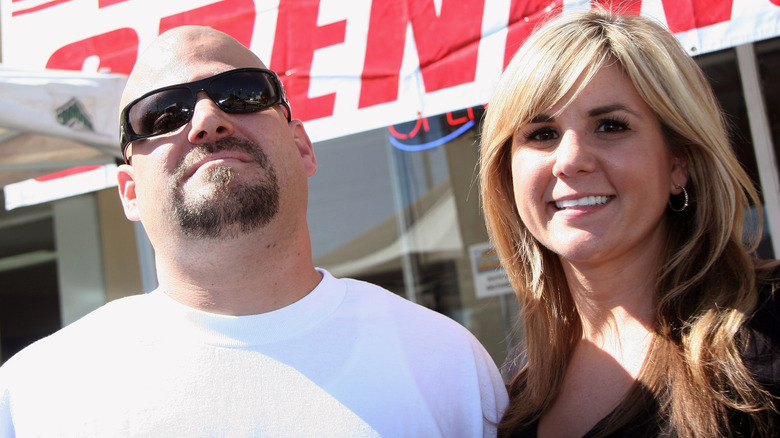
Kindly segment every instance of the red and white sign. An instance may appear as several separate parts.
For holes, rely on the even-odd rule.
[[[94,72],[104,70],[124,74],[129,73],[138,54],[162,31],[184,24],[204,24],[227,32],[252,49],[272,69],[280,73],[288,91],[294,116],[304,121],[313,140],[318,141],[486,103],[495,82],[514,51],[545,14],[591,7],[591,1],[495,0],[23,0],[0,0],[3,63],[16,68],[33,69],[55,68]],[[632,12],[652,16],[669,27],[692,54],[703,53],[780,35],[780,0],[612,0]]]
[[[116,186],[116,174],[117,166],[113,164],[106,165],[81,166],[48,175],[11,184],[4,187],[5,206],[6,210],[37,204],[96,191]]]

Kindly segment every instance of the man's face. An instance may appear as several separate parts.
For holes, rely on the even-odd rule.
[[[294,208],[302,207],[305,216],[306,180],[316,169],[310,143],[299,121],[288,122],[284,111],[278,106],[253,113],[237,114],[224,113],[205,93],[199,92],[190,123],[171,132],[132,142],[132,166],[120,166],[120,190],[128,218],[143,221],[147,231],[161,233],[179,232],[190,238],[234,237],[264,227],[279,214],[281,197]],[[223,41],[209,34],[178,40],[161,48],[158,55],[144,61],[130,77],[123,101],[127,102],[149,91],[166,86],[194,81],[237,68],[250,67],[265,68],[257,58],[242,46]]]

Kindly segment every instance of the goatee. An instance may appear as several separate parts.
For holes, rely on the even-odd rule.
[[[177,165],[169,189],[169,200],[174,218],[184,233],[192,238],[229,238],[261,228],[269,223],[279,210],[279,188],[274,168],[270,164],[266,155],[259,147],[249,140],[228,137],[221,139],[214,143],[199,145],[187,154]],[[189,198],[184,194],[185,174],[191,165],[209,154],[225,150],[234,150],[249,154],[264,171],[264,178],[254,181],[234,181],[237,172],[231,167],[220,166],[206,170],[206,177],[211,189],[207,195]]]

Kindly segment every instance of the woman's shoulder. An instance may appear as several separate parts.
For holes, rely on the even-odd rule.
[[[755,310],[741,331],[741,337],[744,343],[743,348],[743,359],[747,368],[754,374],[759,383],[763,385],[775,395],[780,395],[780,291],[780,267],[773,265],[773,267],[759,274],[757,281],[758,295],[758,303]]]
[[[780,264],[773,263],[769,267],[758,270],[756,281],[758,294],[758,302],[755,310],[748,321],[747,328],[760,333],[764,335],[765,341],[771,341],[780,342],[780,291]]]

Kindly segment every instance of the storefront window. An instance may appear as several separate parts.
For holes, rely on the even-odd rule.
[[[479,191],[477,183],[478,131],[485,108],[475,107],[315,144],[319,170],[310,181],[309,219],[312,236],[315,265],[331,270],[334,275],[352,277],[379,284],[404,297],[447,315],[460,322],[475,334],[500,365],[520,334],[513,330],[517,317],[517,302],[502,273],[483,276],[481,269],[498,261],[489,257],[490,248],[479,204]],[[712,85],[729,122],[732,146],[751,179],[760,182],[735,50],[731,49],[696,57]],[[776,144],[780,130],[780,86],[767,82],[765,87]],[[761,61],[766,81],[780,60],[780,43],[765,49]],[[774,257],[766,230],[758,255],[764,257]]]
[[[0,305],[0,364],[31,343],[58,330],[61,326],[53,220],[50,214],[40,207],[29,207],[11,212],[0,212]]]
[[[484,110],[480,107],[423,119],[320,143],[314,146],[320,169],[310,180],[309,218],[312,237],[315,265],[328,269],[334,275],[356,278],[379,284],[400,295],[455,319],[475,334],[498,363],[503,363],[506,352],[514,298],[504,276],[492,270],[488,240],[480,210],[476,171],[478,154],[477,129]]]
[[[778,73],[780,70],[780,38],[776,38],[760,42],[754,44],[756,54],[758,61],[758,65],[765,105],[775,153],[775,157],[780,157],[780,84],[777,79]],[[780,163],[776,163],[777,167]]]
[[[730,133],[731,144],[740,162],[754,183],[760,188],[760,180],[754,147],[750,129],[749,118],[735,49],[728,49],[723,51],[697,56],[695,59],[702,69],[710,82],[724,112]],[[758,251],[758,255],[763,258],[774,258],[774,254],[769,236],[768,226],[764,226],[764,231]],[[746,222],[746,227],[754,223],[755,210],[748,211],[749,218]],[[764,210],[765,224],[766,224],[766,214]]]

